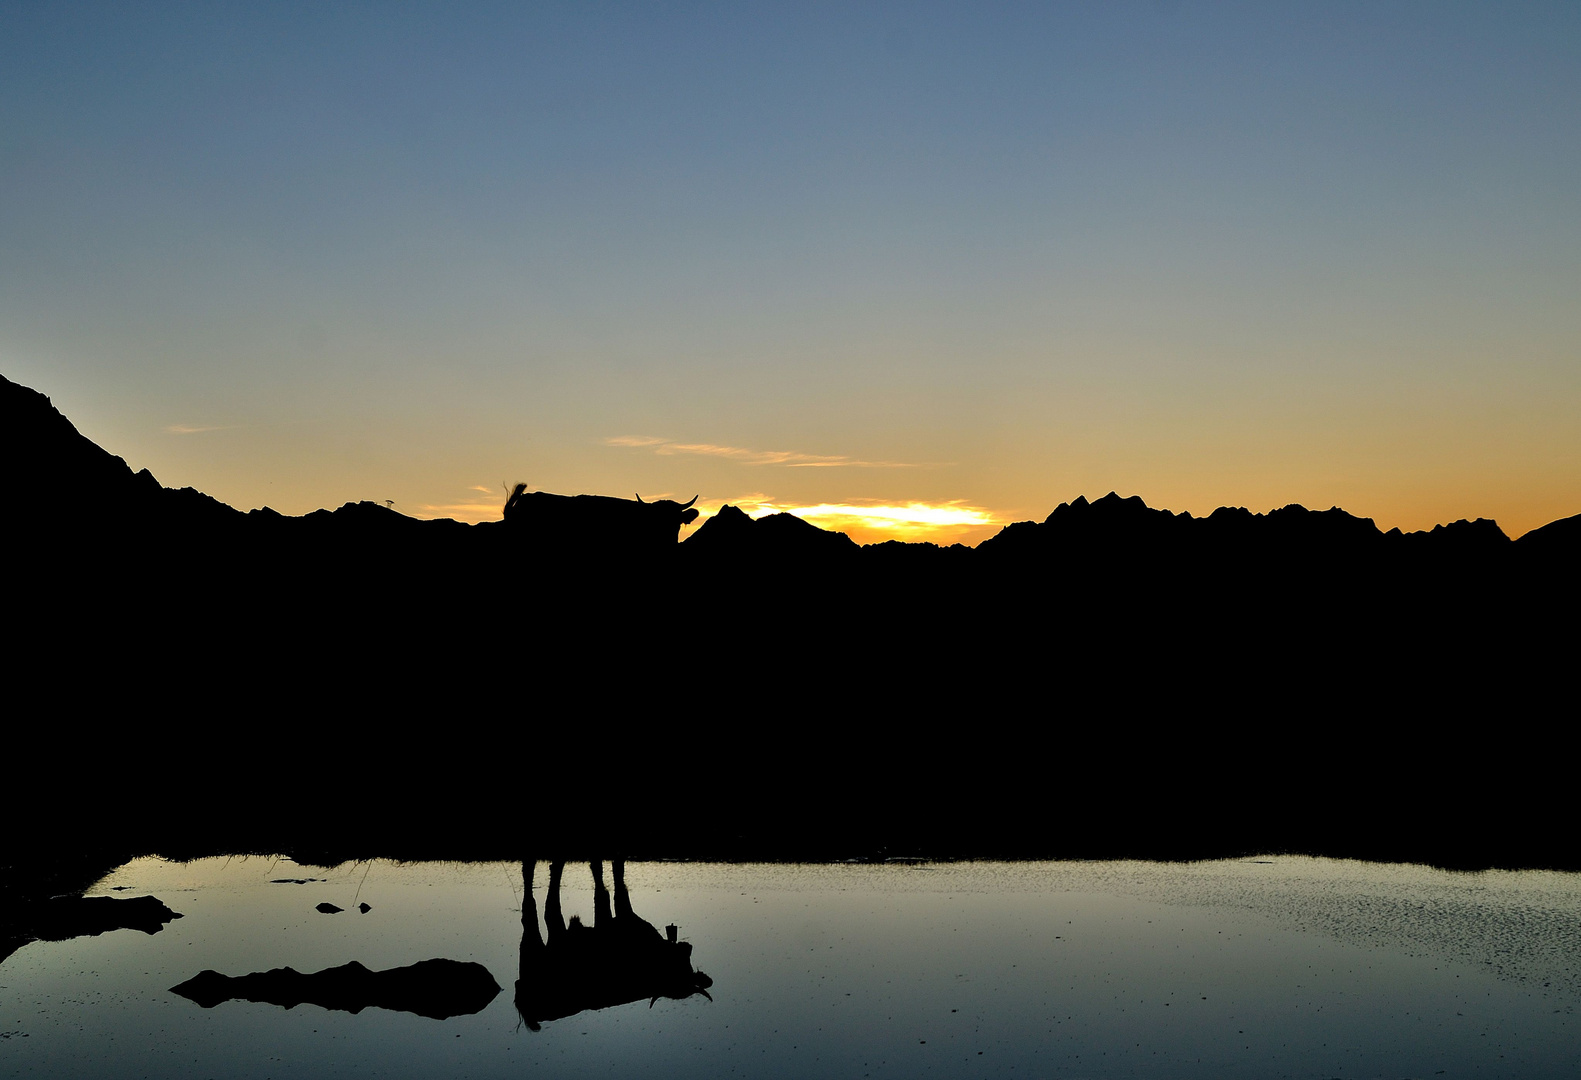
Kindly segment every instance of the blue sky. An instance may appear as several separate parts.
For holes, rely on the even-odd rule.
[[[765,506],[958,505],[990,523],[1044,515],[1060,501],[1115,489],[1176,510],[1334,504],[1406,529],[1469,516],[1496,516],[1512,534],[1581,510],[1581,15],[1574,5],[1337,4],[893,5],[121,5],[0,3],[0,373],[49,393],[89,436],[172,485],[194,485],[232,503],[297,513],[358,498],[392,499],[409,513],[489,516],[505,480],[562,492],[671,494]]]

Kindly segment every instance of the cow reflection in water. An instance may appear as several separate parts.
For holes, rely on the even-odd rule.
[[[595,892],[593,926],[587,926],[575,915],[568,924],[562,915],[559,894],[564,862],[551,862],[544,912],[547,940],[540,932],[533,886],[536,862],[523,862],[523,933],[514,1002],[522,1018],[533,1031],[542,1023],[591,1010],[648,999],[650,1007],[661,997],[681,1000],[698,993],[712,1000],[707,991],[713,980],[691,967],[691,944],[675,940],[675,927],[668,927],[668,937],[633,912],[624,878],[623,860],[613,862],[614,902],[604,884],[602,861],[590,863]]]

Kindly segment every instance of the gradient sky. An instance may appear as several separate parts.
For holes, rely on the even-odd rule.
[[[886,507],[925,524],[897,534],[972,541],[1076,497],[1119,491],[1175,511],[1336,505],[1408,531],[1463,517],[1495,517],[1511,535],[1581,511],[1581,4],[788,4],[58,4],[0,1],[0,374],[45,392],[87,436],[173,487],[192,485],[244,510],[266,504],[288,514],[372,498],[419,516],[497,517],[507,481],[544,489],[794,508]]]

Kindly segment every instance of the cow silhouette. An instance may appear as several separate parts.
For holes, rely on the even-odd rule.
[[[525,483],[517,483],[511,491],[503,509],[503,520],[532,544],[577,553],[598,552],[653,555],[675,547],[681,527],[691,525],[701,515],[694,507],[697,497],[684,504],[667,499],[645,502],[638,495],[635,501],[596,495],[565,496],[543,492],[527,492]]]
[[[523,862],[522,941],[514,1004],[529,1029],[539,1030],[542,1023],[606,1007],[647,1000],[650,1008],[661,997],[680,1000],[699,994],[712,1000],[707,991],[713,980],[691,966],[691,943],[676,940],[676,928],[668,927],[666,936],[633,912],[625,882],[623,860],[613,860],[614,901],[604,884],[602,861],[589,863],[595,889],[593,926],[587,926],[576,915],[567,923],[562,914],[559,897],[564,861],[552,861],[544,907],[545,933],[540,932],[533,884],[536,862]]]

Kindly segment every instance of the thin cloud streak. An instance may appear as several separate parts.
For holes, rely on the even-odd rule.
[[[233,425],[217,425],[203,426],[176,424],[166,425],[162,430],[166,433],[174,435],[188,435],[215,431],[228,430]]]
[[[665,444],[671,441],[662,437],[640,436],[617,436],[604,439],[607,445],[634,447],[644,447]]]
[[[952,463],[920,463],[864,460],[842,455],[820,455],[797,451],[761,450],[712,444],[685,444],[658,437],[626,435],[604,439],[606,445],[636,448],[650,448],[658,455],[691,455],[719,457],[737,461],[750,466],[772,466],[818,468],[841,467],[864,468],[915,468],[946,467]]]

